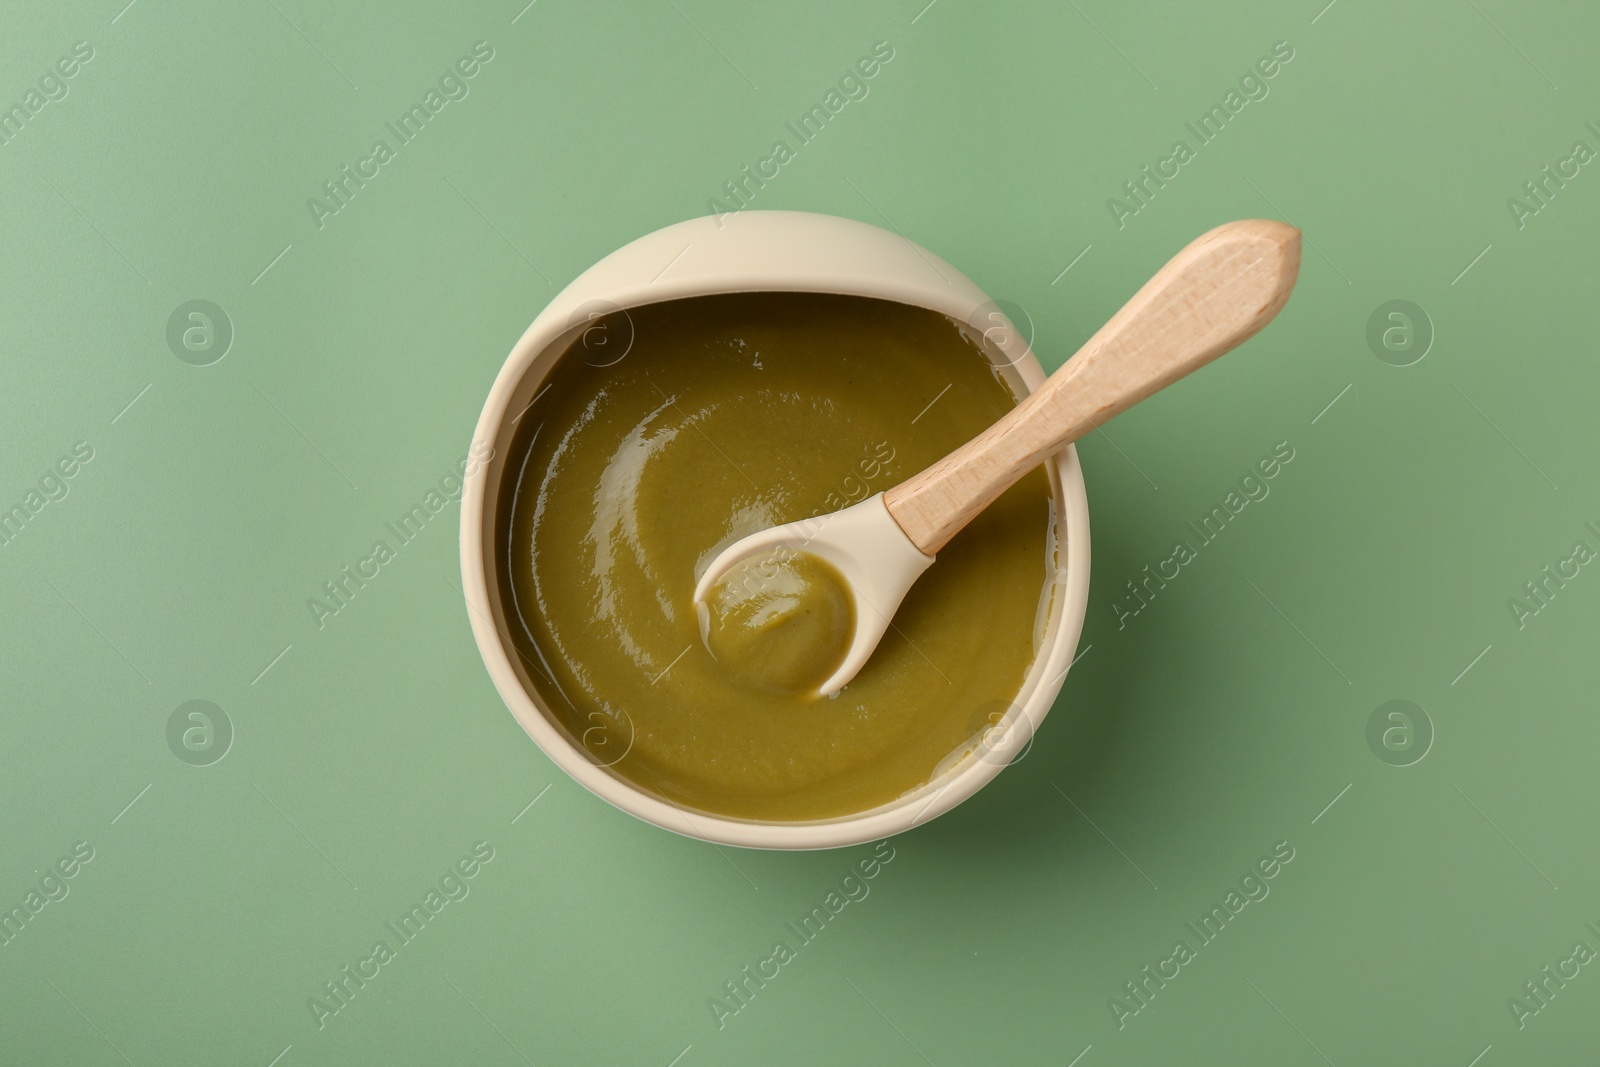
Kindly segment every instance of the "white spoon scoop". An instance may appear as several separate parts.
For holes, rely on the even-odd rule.
[[[711,562],[694,589],[696,604],[705,604],[718,581],[743,559],[781,549],[809,553],[831,564],[849,584],[856,610],[853,637],[839,666],[818,688],[830,696],[848,684],[871,656],[907,592],[952,537],[1023,475],[1049,456],[1128,408],[1242,343],[1263,328],[1285,304],[1295,283],[1300,261],[1300,231],[1280,221],[1242,220],[1209,231],[1179,252],[1059,370],[992,426],[933,465],[890,489],[838,512],[761,531],[733,543]]]

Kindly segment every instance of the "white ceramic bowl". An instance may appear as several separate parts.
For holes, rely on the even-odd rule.
[[[1022,689],[1000,727],[1004,739],[946,761],[928,783],[884,805],[849,816],[806,822],[762,822],[689,811],[634,786],[569,739],[548,715],[504,633],[509,629],[500,601],[495,538],[498,499],[516,418],[531,402],[556,359],[588,328],[597,312],[701,295],[758,291],[797,291],[868,296],[924,307],[970,323],[981,318],[1002,376],[1020,397],[1040,385],[1045,375],[1024,338],[993,314],[993,305],[980,289],[943,260],[896,234],[857,221],[801,212],[761,211],[693,219],[648,234],[612,253],[577,278],[540,313],[513,348],[488,395],[474,437],[474,456],[492,445],[492,459],[465,486],[461,507],[461,559],[464,590],[474,637],[498,692],[525,731],[555,763],[596,796],[643,820],[684,835],[727,845],[781,849],[817,849],[859,844],[902,832],[958,805],[995,777],[1014,753],[1023,752],[1057,696],[1078,642],[1086,606],[1089,571],[1087,500],[1076,452],[1070,447],[1048,463],[1054,514],[1055,577],[1042,602],[1036,632],[1037,652]]]

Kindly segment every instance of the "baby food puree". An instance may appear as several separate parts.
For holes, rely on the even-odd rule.
[[[816,693],[841,663],[851,643],[854,615],[851,593],[843,576],[827,562],[809,553],[779,549],[741,563],[713,587],[710,604],[700,605],[702,638],[713,657],[736,680],[782,694]]]
[[[914,474],[989,425],[1014,404],[972,328],[931,311],[868,298],[798,293],[703,296],[635,308],[593,328],[634,339],[624,358],[589,359],[580,341],[560,357],[543,390],[519,420],[501,493],[496,548],[510,635],[531,683],[571,738],[613,773],[682,807],[755,820],[819,820],[869,810],[921,785],[988,720],[979,711],[1015,699],[1033,657],[1036,619],[1052,572],[1048,484],[1042,469],[1029,474],[955,538],[912,590],[871,660],[836,697],[817,697],[815,688],[841,660],[855,620],[851,594],[830,566],[804,552],[757,558],[731,573],[698,611],[692,595],[698,576],[723,547],[759,529],[833,511]]]

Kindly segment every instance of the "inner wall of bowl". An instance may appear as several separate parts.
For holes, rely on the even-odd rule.
[[[483,505],[482,548],[490,613],[502,648],[521,687],[546,722],[561,735],[573,752],[589,762],[599,765],[570,732],[558,716],[551,714],[533,681],[528,665],[515,645],[509,639],[510,626],[519,624],[508,616],[504,598],[499,523],[501,493],[506,479],[512,475],[510,446],[516,432],[519,416],[531,406],[544,381],[561,356],[578,340],[590,324],[585,320],[556,337],[534,357],[510,396],[493,441],[493,457],[486,470]]]
[[[555,337],[533,358],[509,398],[493,442],[493,457],[485,472],[482,537],[490,610],[503,650],[524,692],[543,718],[561,735],[571,752],[632,792],[652,797],[596,759],[547,708],[518,649],[508,640],[509,626],[516,624],[507,616],[502,591],[502,562],[498,527],[500,495],[504,481],[510,474],[510,444],[517,428],[514,421],[530,406],[554,365],[590,326],[587,320]],[[1022,686],[998,728],[1009,731],[1019,729],[1031,737],[1032,723],[1019,723],[1026,698],[1045,681],[1046,655],[1062,624],[1067,557],[1066,518],[1062,502],[1060,457],[1046,463],[1050,494],[1051,524],[1047,546],[1051,563],[1050,578],[1041,591],[1034,643],[1034,657]],[[929,781],[880,806],[833,819],[799,822],[769,823],[708,814],[708,818],[759,825],[820,826],[853,821],[909,805],[945,788],[977,758],[971,745],[966,751],[956,750],[934,771]],[[1005,355],[986,334],[972,333],[1016,400],[1025,397],[1030,389],[1018,366],[1024,361],[1016,354]],[[840,295],[869,295],[849,292]]]

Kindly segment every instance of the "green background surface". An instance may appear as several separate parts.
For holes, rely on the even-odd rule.
[[[80,440],[94,455],[0,552],[5,639],[0,650],[0,907],[14,908],[79,841],[95,854],[0,950],[0,1061],[20,1064],[983,1063],[1561,1064],[1591,1062],[1600,1034],[1600,962],[1538,1002],[1523,990],[1600,926],[1595,687],[1600,572],[1585,566],[1538,604],[1523,589],[1583,543],[1600,550],[1594,340],[1600,163],[1584,166],[1521,224],[1506,202],[1600,127],[1599,14],[1581,3],[1028,4],[571,4],[333,4],[112,2],[8,5],[0,41],[0,105],[16,103],[80,40],[95,54],[0,152],[0,508],[20,503]],[[649,230],[697,214],[881,40],[895,57],[753,201],[891,225],[1029,313],[1042,362],[1058,367],[1170,254],[1232,217],[1286,217],[1308,238],[1298,291],[1279,320],[1250,345],[1083,441],[1095,557],[1082,657],[1030,753],[970,802],[900,838],[871,885],[721,1028],[709,1003],[873,851],[763,854],[686,841],[612,810],[558,772],[508,715],[480,664],[458,590],[456,507],[443,514],[320,630],[305,603],[463,458],[485,393],[514,339],[560,287],[608,251]],[[320,229],[306,203],[481,40],[495,53],[455,100]],[[495,851],[468,887],[322,1026],[308,1004],[480,840]],[[1175,142],[1280,40],[1294,55],[1211,143],[1119,226],[1107,202]],[[1145,609],[1118,622],[1128,588],[1281,441],[1296,457]],[[1126,990],[1281,841],[1295,858],[1140,1010]],[[168,347],[167,318],[195,298],[219,304],[235,332],[225,359],[195,367]],[[197,698],[220,706],[234,732],[224,759],[197,767],[168,747],[168,718]],[[1370,346],[1368,321],[1393,299],[1417,304],[1389,341]],[[1372,745],[1368,720],[1396,698],[1421,712]]]

